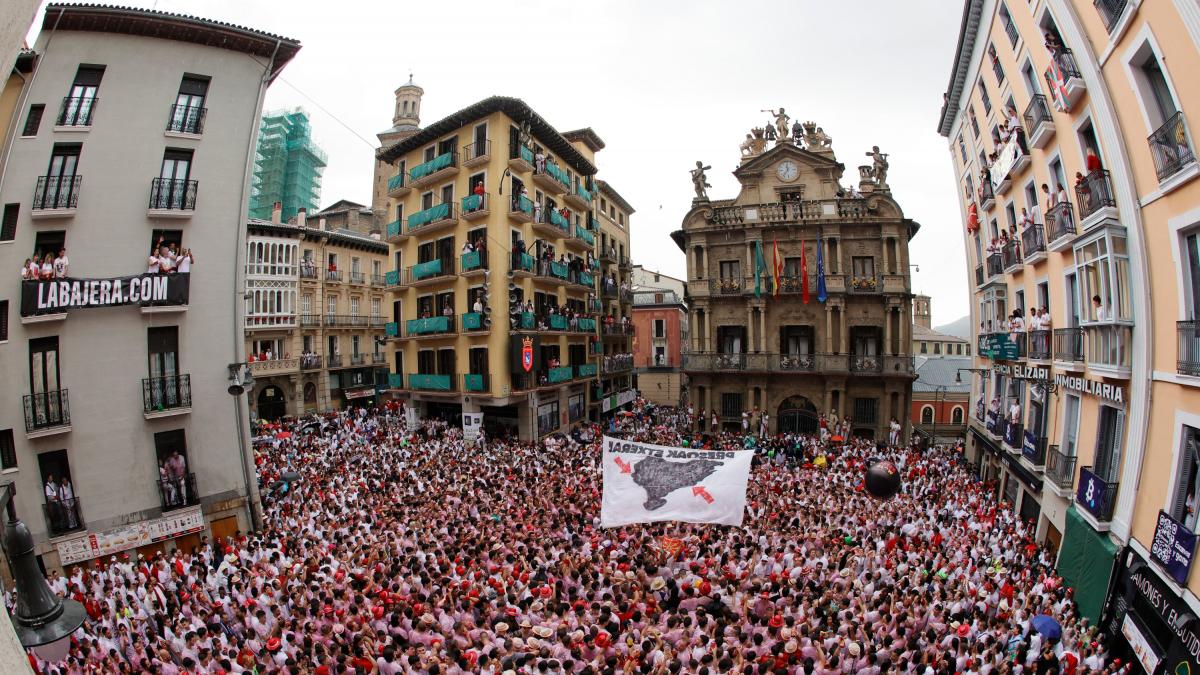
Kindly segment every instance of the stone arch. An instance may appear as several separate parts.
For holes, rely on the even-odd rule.
[[[934,423],[934,408],[930,405],[924,405],[921,410],[920,417],[922,425],[930,425]]]
[[[776,418],[777,428],[780,433],[804,433],[815,434],[819,426],[818,413],[815,404],[806,397],[799,395],[793,395],[781,402],[777,409]]]

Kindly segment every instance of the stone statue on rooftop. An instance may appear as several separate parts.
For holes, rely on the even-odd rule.
[[[774,125],[780,143],[789,138],[790,125],[789,127],[790,117],[785,113],[785,109],[781,107],[777,113],[774,109],[763,110],[760,112],[768,112],[774,119]]]
[[[702,161],[696,161],[696,168],[690,171],[691,177],[696,195],[695,199],[698,201],[708,201],[706,188],[712,187],[707,181],[705,171],[712,169],[711,165],[705,166]]]
[[[865,154],[873,159],[873,165],[871,168],[871,175],[879,188],[884,189],[888,188],[886,180],[889,164],[887,160],[888,155],[885,153],[881,153],[878,146],[873,146],[872,151]]]

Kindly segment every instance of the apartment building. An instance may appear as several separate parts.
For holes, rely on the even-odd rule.
[[[703,187],[703,175],[693,177],[698,195],[673,238],[687,258],[691,346],[683,356],[683,371],[689,377],[691,401],[708,416],[716,412],[723,428],[739,429],[744,411],[750,413],[756,423],[765,411],[771,432],[816,432],[819,413],[828,412],[851,418],[854,435],[885,439],[891,418],[908,427],[914,366],[910,352],[912,317],[908,246],[920,225],[905,216],[886,182],[886,158],[875,148],[875,166],[860,166],[858,185],[842,186],[844,165],[838,162],[829,138],[814,124],[796,125],[796,133],[783,124],[769,149],[762,128],[755,129],[734,172],[741,189],[733,199],[710,199]]]
[[[397,115],[386,139],[399,138],[376,155],[392,169],[387,184],[389,222],[384,234],[391,247],[392,269],[385,274],[392,310],[387,334],[393,339],[390,390],[408,409],[423,416],[456,419],[465,413],[480,414],[487,432],[536,439],[587,419],[595,420],[632,400],[632,326],[626,308],[631,304],[628,226],[633,209],[610,187],[596,181],[595,155],[605,144],[590,128],[560,134],[524,102],[508,97],[489,97],[415,132],[422,90],[410,84],[397,90]]]
[[[687,398],[686,381],[682,373],[682,354],[689,339],[688,312],[682,292],[666,288],[639,288],[635,285],[633,308],[633,323],[637,336],[634,341],[634,364],[637,375],[637,387],[644,398],[660,406],[686,406]]]
[[[385,269],[388,263],[388,246],[377,236],[370,208],[343,199],[310,218],[302,208],[290,223],[280,222],[281,211],[276,207],[271,221],[248,220],[245,331],[247,360],[256,379],[250,402],[254,416],[262,420],[378,403],[387,380],[387,360],[385,352]]]
[[[52,277],[23,280],[13,273],[0,280],[0,368],[10,385],[0,392],[0,472],[17,486],[17,510],[33,533],[37,553],[47,568],[70,566],[115,553],[194,546],[204,534],[223,536],[252,526],[257,507],[253,470],[242,450],[249,442],[244,401],[225,392],[244,361],[240,295],[245,236],[242,230],[256,130],[266,87],[300,48],[294,40],[238,26],[163,12],[104,6],[51,4],[45,9],[29,76],[21,80],[13,130],[3,147],[5,172],[0,186],[0,262],[15,272],[32,257],[49,258]]]
[[[960,190],[978,347],[973,376],[972,452],[1007,504],[1038,525],[1038,537],[1059,549],[1059,572],[1075,587],[1080,609],[1150,672],[1163,660],[1167,672],[1199,666],[1187,648],[1200,642],[1200,624],[1176,619],[1200,611],[1191,564],[1195,538],[1196,433],[1200,426],[1199,292],[1200,172],[1194,153],[1200,81],[1190,75],[1200,69],[1200,7],[1189,1],[1049,0],[1034,2],[966,1],[959,44],[938,129],[947,138]]]

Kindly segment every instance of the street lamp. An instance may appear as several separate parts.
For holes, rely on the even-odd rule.
[[[257,482],[252,482],[249,463],[251,460],[245,440],[246,434],[244,417],[240,405],[240,396],[254,388],[255,380],[250,367],[248,363],[232,363],[227,366],[229,385],[226,390],[233,398],[237,428],[239,446],[242,462],[242,470],[247,501],[249,505],[252,525],[256,529],[260,528],[262,523],[256,491]]]
[[[985,374],[991,371],[986,368],[958,368],[956,371],[955,384],[962,384],[961,372],[969,372],[975,374]]]
[[[32,536],[27,526],[17,518],[15,510],[15,484],[9,483],[0,486],[0,500],[8,514],[3,541],[3,545],[15,583],[16,601],[12,616],[14,629],[23,648],[33,650],[41,659],[57,663],[65,659],[69,650],[71,634],[82,625],[86,612],[82,604],[72,599],[61,599],[53,593],[37,565]]]

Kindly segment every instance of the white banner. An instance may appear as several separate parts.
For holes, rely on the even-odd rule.
[[[749,451],[715,451],[662,446],[635,442],[604,436],[603,441],[603,493],[600,526],[608,528],[627,524],[670,520],[686,522],[741,525],[745,510],[747,481],[753,453]]]
[[[483,413],[463,413],[462,417],[464,434],[464,440],[468,442],[473,442],[478,439],[480,431],[482,427],[483,417]]]

